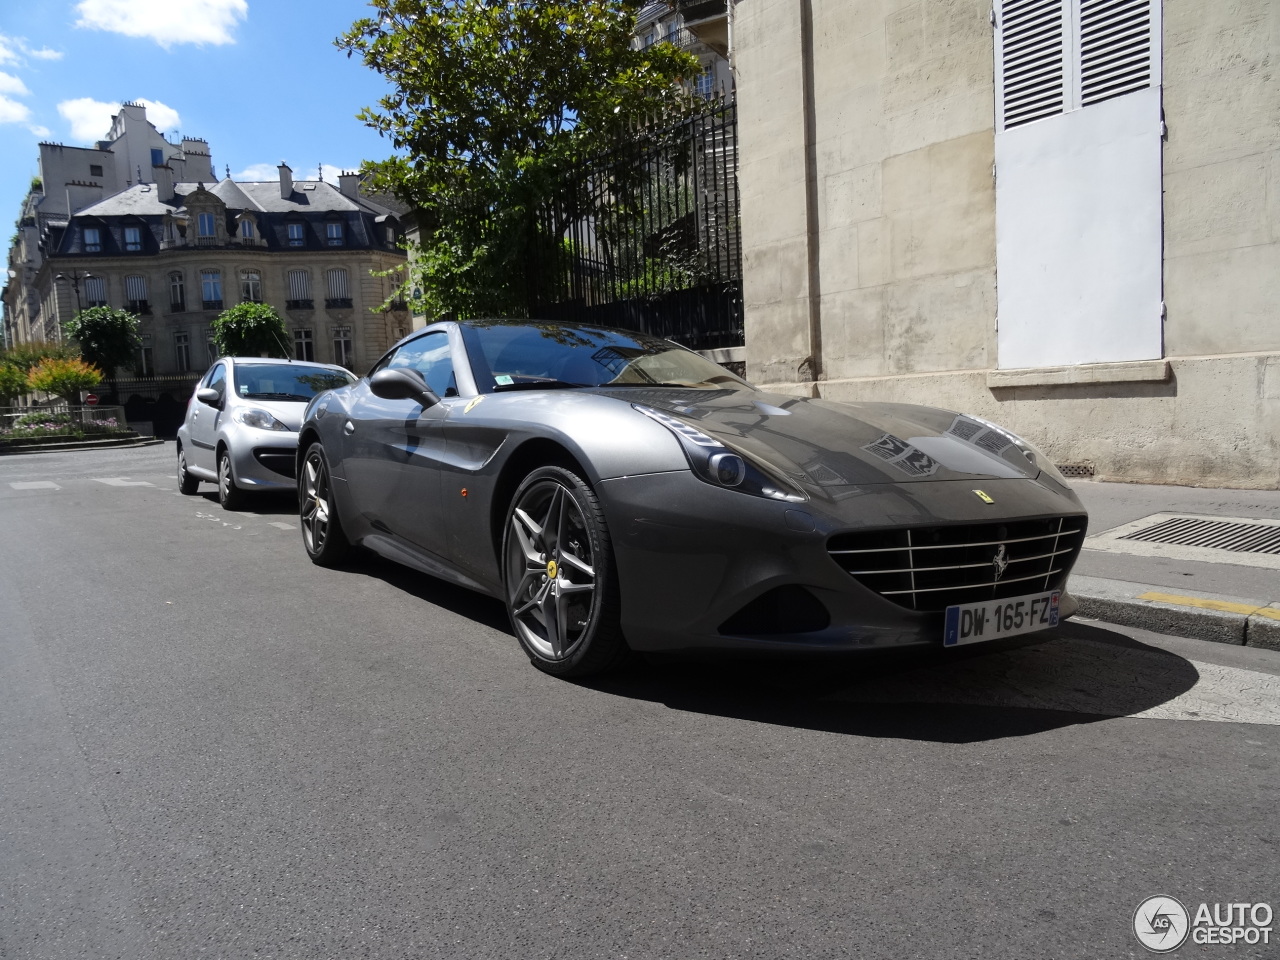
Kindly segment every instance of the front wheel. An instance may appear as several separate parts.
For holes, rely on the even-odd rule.
[[[506,603],[514,632],[535,666],[557,676],[583,676],[608,670],[625,660],[629,651],[620,627],[620,596],[609,536],[600,504],[591,488],[571,470],[548,466],[532,471],[518,487],[509,508],[504,530],[503,553]]]
[[[218,495],[221,506],[226,510],[233,511],[242,509],[245,504],[246,493],[235,483],[229,451],[225,449],[218,454]]]
[[[177,451],[177,475],[179,491],[184,495],[193,495],[197,493],[200,480],[189,473],[184,447],[179,443]]]
[[[314,443],[308,448],[299,482],[299,503],[301,524],[305,548],[312,562],[321,566],[334,566],[341,562],[348,552],[349,542],[345,536],[333,498],[329,469],[321,444]]]

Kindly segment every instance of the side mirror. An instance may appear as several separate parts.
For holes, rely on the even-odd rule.
[[[428,386],[421,374],[410,368],[397,367],[381,369],[370,378],[370,390],[376,396],[388,400],[409,399],[419,402],[424,409],[439,403],[439,398]]]
[[[221,406],[222,396],[217,389],[205,387],[197,391],[196,396],[199,401],[209,406],[217,407]]]

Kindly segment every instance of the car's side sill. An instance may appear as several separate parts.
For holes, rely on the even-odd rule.
[[[418,550],[389,535],[378,533],[364,537],[361,541],[362,545],[392,561],[411,567],[427,574],[489,596],[500,597],[495,591],[437,559]]]

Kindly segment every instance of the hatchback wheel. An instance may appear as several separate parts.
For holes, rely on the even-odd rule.
[[[298,488],[301,525],[305,548],[312,562],[322,566],[335,566],[344,558],[349,548],[349,542],[345,536],[333,498],[328,465],[321,444],[314,442],[307,451]]]
[[[185,495],[193,495],[198,492],[199,479],[190,474],[187,467],[187,462],[184,447],[179,443],[177,450],[177,475],[179,491]]]
[[[242,509],[245,504],[246,494],[235,482],[229,451],[224,449],[218,455],[218,487],[219,501],[224,509],[232,511]]]
[[[515,492],[505,523],[503,549],[506,602],[513,629],[520,643],[537,667],[558,676],[580,676],[607,671],[622,662],[629,652],[620,627],[619,591],[607,529],[599,502],[590,487],[574,473],[560,467],[544,467],[530,473]]]

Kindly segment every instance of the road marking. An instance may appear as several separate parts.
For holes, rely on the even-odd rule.
[[[1238,603],[1211,599],[1197,598],[1179,595],[1166,594],[1158,592],[1146,592],[1135,599],[1160,602],[1175,605],[1250,615],[1260,611],[1264,608],[1259,605]]]
[[[275,521],[268,524],[282,530],[291,531],[296,528],[296,524],[292,524],[278,521]]]
[[[121,477],[114,478],[91,478],[98,482],[110,486],[122,487],[131,486],[153,486],[155,485],[147,481],[134,481]]]
[[[10,482],[11,489],[20,490],[48,489],[57,490],[62,489],[58,484],[51,481],[25,481],[23,482]]]

